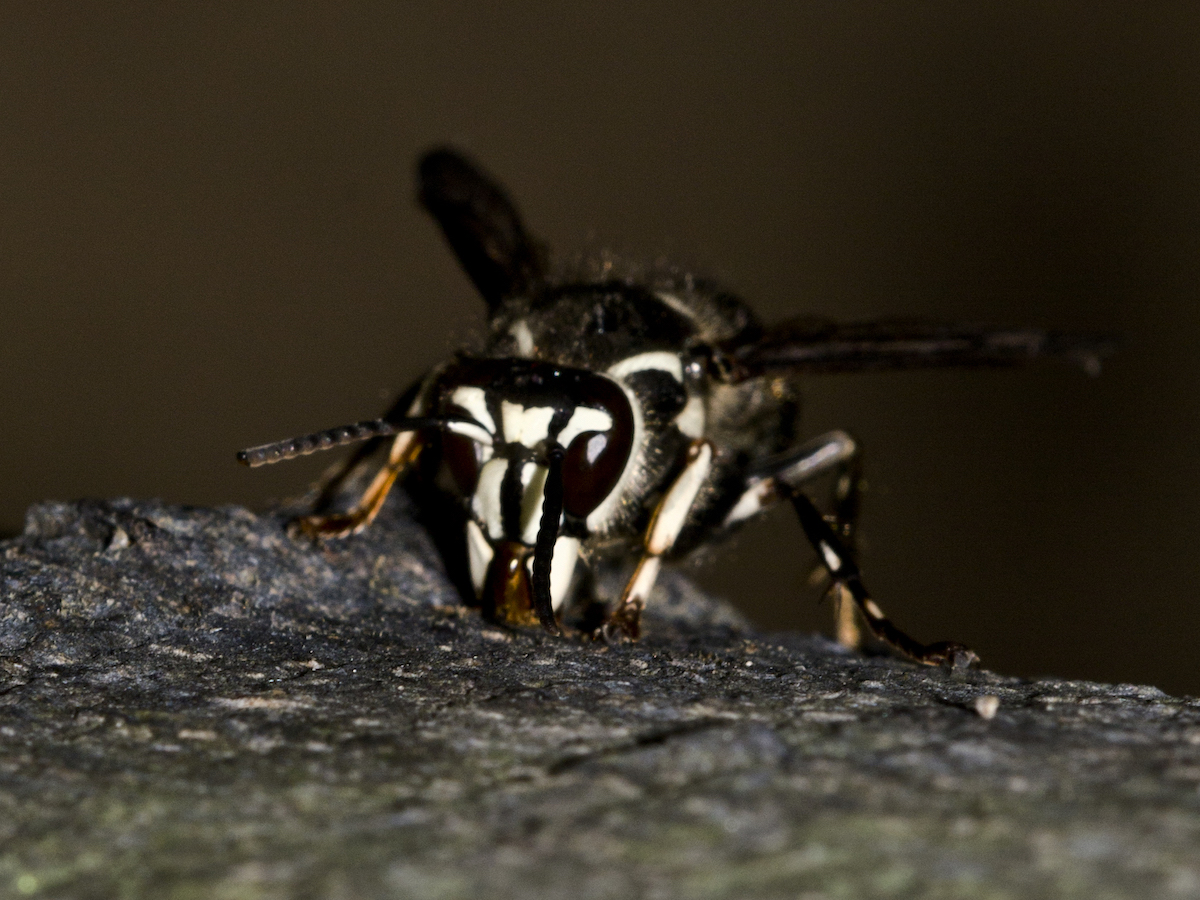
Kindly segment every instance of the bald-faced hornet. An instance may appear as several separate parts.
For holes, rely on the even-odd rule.
[[[297,521],[298,528],[314,538],[345,537],[368,526],[401,476],[447,481],[461,520],[459,536],[475,597],[489,616],[513,624],[535,624],[556,633],[588,567],[604,559],[628,558],[634,569],[595,634],[606,639],[637,638],[642,610],[664,560],[678,559],[782,500],[789,501],[842,599],[838,635],[853,644],[859,616],[874,638],[908,658],[927,664],[970,665],[976,655],[958,643],[920,644],[893,625],[870,597],[853,557],[859,481],[857,443],[840,430],[800,443],[795,434],[798,377],[813,372],[958,365],[1014,365],[1045,356],[1066,356],[1094,370],[1105,347],[1101,339],[1030,329],[997,329],[903,321],[845,325],[803,319],[765,328],[743,302],[709,283],[669,268],[621,276],[606,266],[553,279],[507,195],[473,164],[451,150],[436,150],[418,164],[419,196],[488,306],[487,338],[428,373],[381,418],[241,451],[238,460],[252,467],[359,441],[363,446],[329,479],[315,513]],[[387,456],[356,504],[346,512],[329,511],[328,504],[343,481],[387,439],[392,438]],[[834,476],[833,512],[827,519],[804,491],[827,474]]]

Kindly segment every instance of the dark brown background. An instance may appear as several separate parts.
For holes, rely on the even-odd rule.
[[[808,429],[850,428],[868,447],[865,569],[882,603],[919,637],[966,640],[1000,671],[1154,683],[1177,692],[1200,693],[1196,467],[1200,257],[1200,7],[1193,3],[787,3],[516,3],[491,12],[476,4],[5,4],[0,15],[0,530],[18,530],[25,505],[43,498],[122,495],[257,505],[305,486],[328,459],[251,472],[233,464],[235,448],[376,414],[389,397],[481,321],[481,306],[412,198],[412,163],[421,149],[447,140],[468,149],[511,186],[534,230],[564,253],[589,245],[651,256],[666,252],[724,279],[770,320],[800,312],[854,319],[896,314],[1121,331],[1126,347],[1097,381],[1059,365],[1012,372],[838,376],[812,380]],[[812,559],[786,513],[750,529],[704,576],[771,626],[815,628],[828,616],[798,584]]]

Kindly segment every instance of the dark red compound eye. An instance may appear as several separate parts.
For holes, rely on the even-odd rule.
[[[474,492],[478,479],[480,468],[480,447],[477,441],[446,430],[442,434],[442,456],[459,490],[466,496]],[[469,413],[457,406],[450,406],[446,411],[447,415],[466,418],[471,418]]]
[[[578,517],[587,517],[611,492],[620,478],[629,457],[630,441],[619,440],[621,436],[606,432],[588,431],[576,436],[566,451],[562,466],[564,493],[563,506],[566,513]]]

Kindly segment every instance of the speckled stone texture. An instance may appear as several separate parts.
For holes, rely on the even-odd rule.
[[[367,534],[320,548],[287,537],[282,516],[116,501],[37,506],[23,536],[0,545],[0,896],[203,898],[543,897],[836,898],[908,897],[1083,898],[1200,897],[1200,701],[1171,698],[1152,688],[942,672],[848,654],[817,637],[760,634],[678,578],[667,579],[641,644],[617,648],[499,628],[461,606],[430,543],[397,502]]]

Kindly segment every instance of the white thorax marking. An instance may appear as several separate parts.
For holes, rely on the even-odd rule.
[[[530,329],[527,323],[523,320],[518,320],[511,325],[508,331],[509,335],[513,338],[517,346],[517,355],[523,357],[528,357],[532,355],[534,348],[534,340]]]
[[[683,384],[683,367],[680,358],[675,354],[668,351],[649,351],[625,359],[610,367],[607,374],[619,380],[633,373],[652,369],[666,372],[679,382]],[[674,422],[679,431],[685,435],[695,439],[703,436],[706,420],[704,402],[700,395],[690,395],[684,407],[676,416]]]
[[[676,312],[688,319],[694,321],[696,318],[696,312],[679,298],[673,294],[666,292],[656,292],[655,296],[664,304]]]
[[[609,368],[606,373],[614,379],[621,380],[633,373],[651,369],[664,371],[671,375],[678,381],[682,383],[683,379],[683,370],[681,361],[677,355],[668,351],[648,351],[622,360]]]

